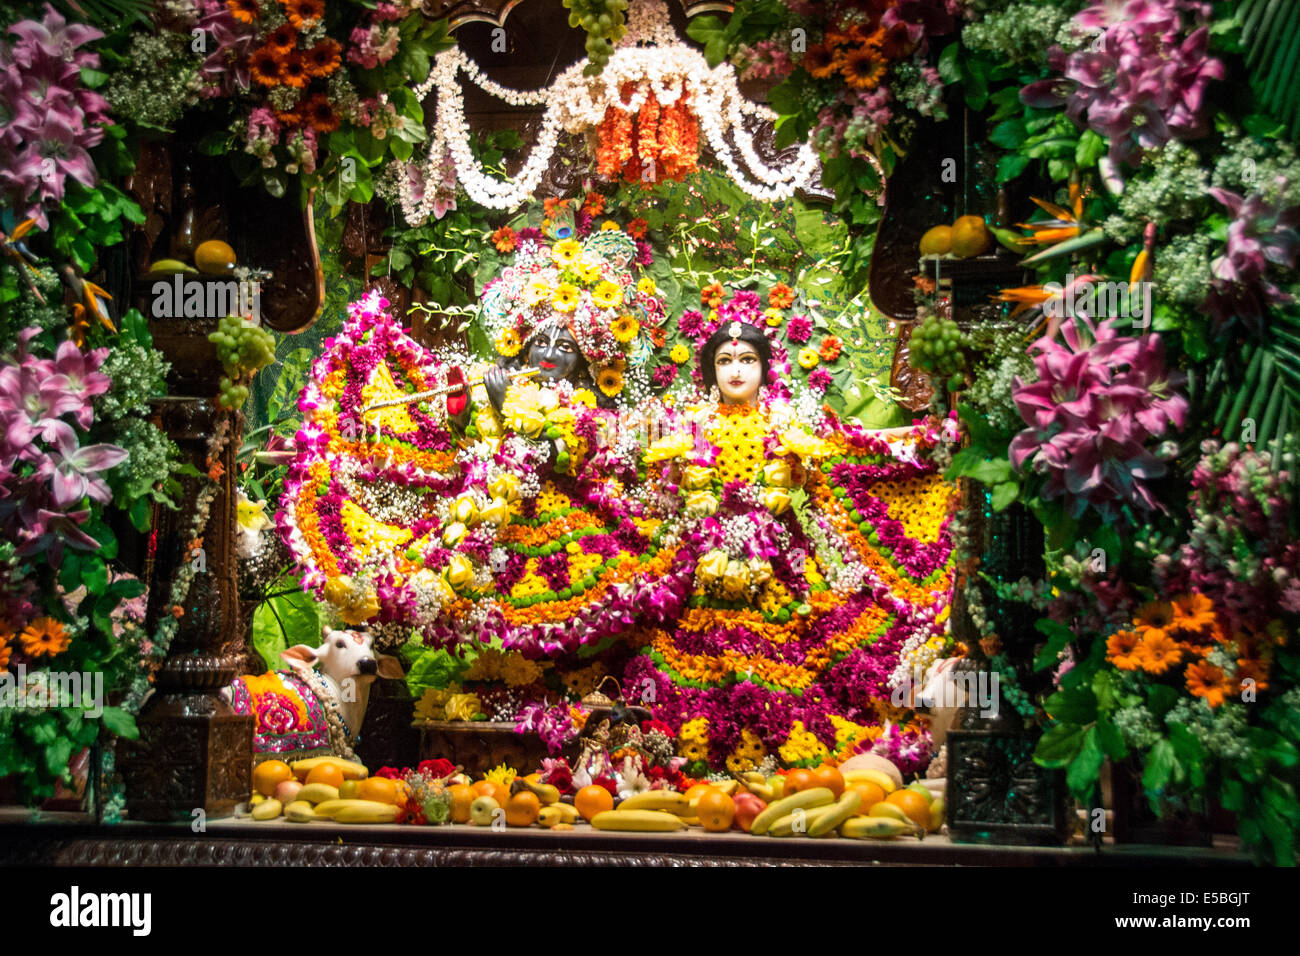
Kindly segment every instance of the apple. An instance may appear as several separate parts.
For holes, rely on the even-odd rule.
[[[487,826],[492,824],[496,812],[500,810],[500,804],[495,798],[488,796],[479,796],[472,803],[470,809],[470,819],[473,824]]]
[[[275,799],[280,800],[282,804],[286,806],[297,799],[298,793],[303,789],[304,784],[295,779],[282,781],[277,785],[274,795]]]
[[[734,822],[742,831],[749,832],[754,819],[766,808],[767,804],[759,797],[752,793],[740,793],[734,798],[735,810]]]
[[[345,780],[339,788],[339,795],[340,799],[356,799],[358,795],[359,785],[359,781],[355,780]]]
[[[933,803],[934,798],[934,794],[920,782],[913,782],[904,789],[911,790],[920,794],[925,797],[928,803]]]

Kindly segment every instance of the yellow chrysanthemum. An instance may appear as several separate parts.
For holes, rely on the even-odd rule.
[[[695,742],[703,743],[707,742],[707,718],[699,717],[685,722],[680,729],[680,736],[684,743]]]
[[[606,220],[601,224],[600,231],[617,230],[621,229],[618,223],[612,220]]]
[[[811,370],[819,364],[820,360],[820,356],[816,350],[809,347],[805,347],[799,351],[798,360],[800,366],[806,370]]]
[[[590,408],[596,407],[597,401],[595,394],[591,390],[584,388],[574,390],[573,397],[573,402],[584,405]]]
[[[776,308],[769,308],[764,311],[767,323],[771,327],[779,327],[784,319],[782,311]]]
[[[652,277],[648,276],[644,276],[638,281],[637,288],[638,292],[647,295],[658,295],[657,285]]]
[[[562,283],[556,287],[551,303],[552,307],[561,312],[572,312],[578,305],[581,293],[577,287],[569,283]]]
[[[515,778],[518,776],[517,771],[502,763],[492,770],[486,773],[484,779],[501,785],[509,789]]]
[[[597,284],[592,291],[593,302],[600,308],[614,308],[621,304],[623,300],[622,286],[608,280],[604,280]]]
[[[640,330],[639,322],[631,316],[626,314],[620,316],[611,323],[611,330],[616,340],[622,343],[627,343],[636,337]]]
[[[613,397],[620,393],[625,385],[622,373],[615,369],[607,368],[599,373],[596,383],[601,392],[608,397]]]
[[[689,349],[682,343],[678,343],[672,349],[669,354],[669,358],[675,363],[680,365],[684,363],[689,359],[690,355]]]
[[[582,247],[576,240],[566,239],[554,245],[552,249],[552,259],[557,265],[564,266],[573,262],[579,258],[582,252]]]
[[[522,348],[523,343],[517,331],[511,327],[502,331],[496,340],[495,345],[497,352],[504,356],[511,357],[517,355]]]

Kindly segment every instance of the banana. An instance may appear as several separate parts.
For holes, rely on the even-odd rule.
[[[733,796],[739,786],[739,782],[734,779],[720,781],[710,781],[708,785],[720,790],[729,796]]]
[[[316,783],[304,786],[298,792],[296,801],[305,801],[313,805],[329,801],[340,799],[339,789],[326,784]]]
[[[571,804],[561,802],[550,805],[550,809],[558,810],[562,816],[563,823],[573,823],[581,818],[581,816],[575,807]]]
[[[294,775],[300,779],[304,779],[309,772],[317,766],[323,763],[329,763],[339,767],[343,774],[345,780],[361,780],[369,776],[368,769],[362,764],[333,756],[323,756],[294,761],[290,766]]]
[[[753,783],[755,784],[766,785],[766,777],[761,773],[757,771],[747,771],[737,774],[737,778],[746,784]]]
[[[699,826],[701,825],[699,817],[694,815],[688,815],[680,816],[679,814],[679,819],[688,826]]]
[[[551,829],[555,831],[571,831],[576,828],[570,823],[559,823],[554,825]]]
[[[329,819],[334,817],[336,813],[346,807],[356,806],[364,808],[372,804],[383,806],[388,806],[388,804],[381,804],[376,801],[363,800],[352,798],[342,798],[318,803],[314,808],[314,812],[317,818]]]
[[[824,813],[819,816],[817,820],[808,827],[808,835],[812,837],[818,837],[833,830],[839,826],[847,819],[855,814],[861,802],[861,795],[858,791],[848,790],[841,796],[840,800]]]
[[[316,815],[310,803],[304,800],[295,800],[287,805],[284,809],[284,815],[288,821],[298,823],[308,823],[316,819]]]
[[[1035,248],[1035,242],[1010,229],[995,227],[989,229],[994,235],[999,243],[1008,249],[1019,254],[1023,254]]]
[[[945,822],[946,800],[944,796],[937,796],[931,805],[928,832],[935,833],[939,831]]]
[[[779,800],[766,807],[755,819],[751,827],[751,833],[758,835],[764,834],[772,824],[786,816],[791,815],[795,809],[808,809],[833,803],[835,798],[830,788],[819,787],[801,791]]]
[[[277,818],[281,815],[283,808],[281,802],[273,798],[268,798],[254,807],[251,814],[254,820],[260,821],[264,821]]]
[[[911,820],[900,808],[893,804],[882,801],[872,806],[868,812],[868,817],[893,819],[912,824]]]
[[[881,787],[887,795],[898,788],[893,779],[882,771],[866,769],[850,771],[844,774],[847,785],[859,782],[869,782]]]
[[[766,779],[762,774],[755,772],[748,772],[739,776],[738,780],[741,787],[764,800],[764,803],[771,803],[775,798],[775,791],[766,783]]]
[[[198,275],[199,271],[194,267],[175,259],[160,259],[151,263],[148,270],[151,275],[167,275],[179,273],[190,275]]]
[[[591,825],[598,830],[623,831],[664,832],[684,829],[687,825],[675,814],[658,810],[629,810],[625,811],[617,809],[598,813],[591,819]]]
[[[372,801],[358,801],[366,806],[355,805],[339,808],[334,814],[333,818],[336,823],[394,823],[400,809],[396,805],[383,804]]]
[[[549,805],[542,808],[539,813],[537,821],[538,825],[548,829],[553,827],[557,824],[566,822],[563,813],[553,805]]]
[[[524,778],[520,778],[523,786],[536,795],[544,806],[552,805],[558,803],[561,795],[559,789],[553,785],[538,782]]]
[[[923,836],[923,832],[909,821],[905,822],[885,817],[858,817],[847,818],[841,825],[840,832],[843,836],[853,838],[871,838],[875,839],[890,838],[907,833]]]
[[[767,830],[768,834],[773,837],[786,837],[796,835],[811,835],[812,828],[823,818],[835,810],[836,804],[832,803],[807,810],[798,807],[791,813],[774,822]]]
[[[615,809],[619,812],[629,812],[639,810],[667,811],[679,815],[689,815],[692,811],[690,805],[684,794],[675,791],[661,790],[653,790],[635,794],[622,800]]]

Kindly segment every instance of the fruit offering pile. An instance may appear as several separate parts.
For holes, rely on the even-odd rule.
[[[207,337],[216,347],[218,357],[227,375],[220,380],[220,404],[227,409],[241,408],[248,396],[247,384],[260,369],[272,363],[275,357],[275,339],[270,333],[237,316],[229,315],[220,320],[218,329]]]
[[[966,349],[971,347],[970,339],[951,318],[943,318],[931,312],[912,331],[909,344],[911,363],[938,379],[946,379],[948,391],[958,391],[965,383],[964,371],[967,363]]]
[[[873,767],[798,769],[768,778],[757,772],[738,774],[732,779],[697,783],[684,792],[655,788],[617,798],[604,785],[590,784],[567,796],[536,773],[517,777],[505,767],[475,782],[445,761],[432,761],[453,772],[431,778],[435,770],[407,774],[403,780],[370,775],[363,765],[328,756],[292,762],[272,760],[257,765],[248,813],[258,822],[283,818],[291,822],[467,824],[495,828],[535,826],[559,832],[586,826],[602,831],[667,832],[697,827],[713,834],[733,830],[775,837],[815,837],[835,835],[863,839],[921,838],[942,828],[945,810],[940,781],[925,781],[903,786],[900,773],[884,761]]]

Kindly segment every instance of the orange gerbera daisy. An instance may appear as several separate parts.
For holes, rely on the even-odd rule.
[[[305,51],[303,55],[307,72],[314,77],[327,77],[336,71],[341,63],[341,49],[339,43],[332,39],[326,38]]]
[[[1171,628],[1173,621],[1173,608],[1169,602],[1153,601],[1145,604],[1138,609],[1134,619],[1134,625],[1141,634],[1146,635],[1148,631],[1154,630],[1164,632]]]
[[[627,225],[625,231],[635,239],[644,239],[646,235],[648,227],[647,221],[642,218],[637,218],[630,221]]]
[[[226,0],[226,5],[233,17],[240,22],[251,24],[259,18],[259,9],[257,0]]]
[[[591,192],[586,194],[584,201],[583,211],[592,216],[600,215],[604,211],[605,205],[605,197],[598,193]]]
[[[1267,679],[1269,670],[1268,662],[1257,658],[1238,658],[1237,663],[1237,671],[1236,678],[1239,685],[1248,679],[1255,681],[1255,691],[1262,691],[1269,687]]]
[[[301,31],[309,28],[324,16],[324,0],[281,0],[283,6],[290,22],[294,27]]]
[[[821,341],[818,354],[824,362],[834,362],[840,355],[842,348],[841,340],[835,336],[828,336]]]
[[[794,301],[794,293],[793,289],[783,282],[779,282],[769,291],[768,296],[769,306],[782,309],[790,307]]]
[[[276,111],[276,118],[285,128],[295,128],[302,124],[302,117],[298,109],[296,108],[286,111]]]
[[[306,69],[306,63],[302,55],[296,52],[282,55],[280,65],[280,74],[281,82],[285,85],[297,88],[303,88],[309,83],[311,78]]]
[[[295,48],[297,44],[298,34],[290,24],[282,24],[269,34],[265,39],[265,45],[283,53],[287,53]]]
[[[492,241],[497,251],[504,254],[514,251],[517,246],[517,236],[514,230],[508,226],[503,226],[492,233]]]
[[[1221,669],[1201,660],[1188,666],[1186,673],[1187,688],[1192,695],[1205,698],[1211,707],[1216,707],[1223,703],[1226,697],[1236,691],[1233,682],[1229,680]]]
[[[1151,630],[1141,641],[1141,667],[1149,674],[1163,674],[1182,660],[1183,649],[1180,644],[1163,632]]]
[[[860,48],[845,55],[840,66],[840,71],[849,87],[860,90],[874,90],[884,78],[888,65],[870,48]]]
[[[1130,671],[1139,669],[1142,665],[1145,653],[1137,633],[1129,630],[1120,630],[1110,636],[1107,640],[1107,657],[1118,669]]]
[[[302,111],[305,122],[321,134],[331,132],[339,127],[340,121],[326,94],[316,93],[302,105]]]
[[[66,650],[71,642],[61,622],[49,617],[41,617],[32,622],[22,633],[20,637],[24,653],[30,657],[43,656],[55,656]]]
[[[12,655],[12,647],[7,640],[3,643],[0,643],[0,668],[6,668]]]
[[[1201,593],[1192,593],[1178,597],[1173,600],[1173,616],[1172,629],[1181,635],[1208,633],[1216,622],[1213,601]]]
[[[801,65],[814,79],[826,79],[833,75],[840,67],[841,59],[833,49],[827,44],[815,44],[806,50]]]
[[[701,303],[711,308],[716,308],[722,303],[724,295],[724,291],[721,283],[712,283],[701,290]]]
[[[280,58],[283,54],[269,45],[258,49],[252,55],[249,60],[250,72],[253,80],[264,86],[276,86],[280,84]]]

